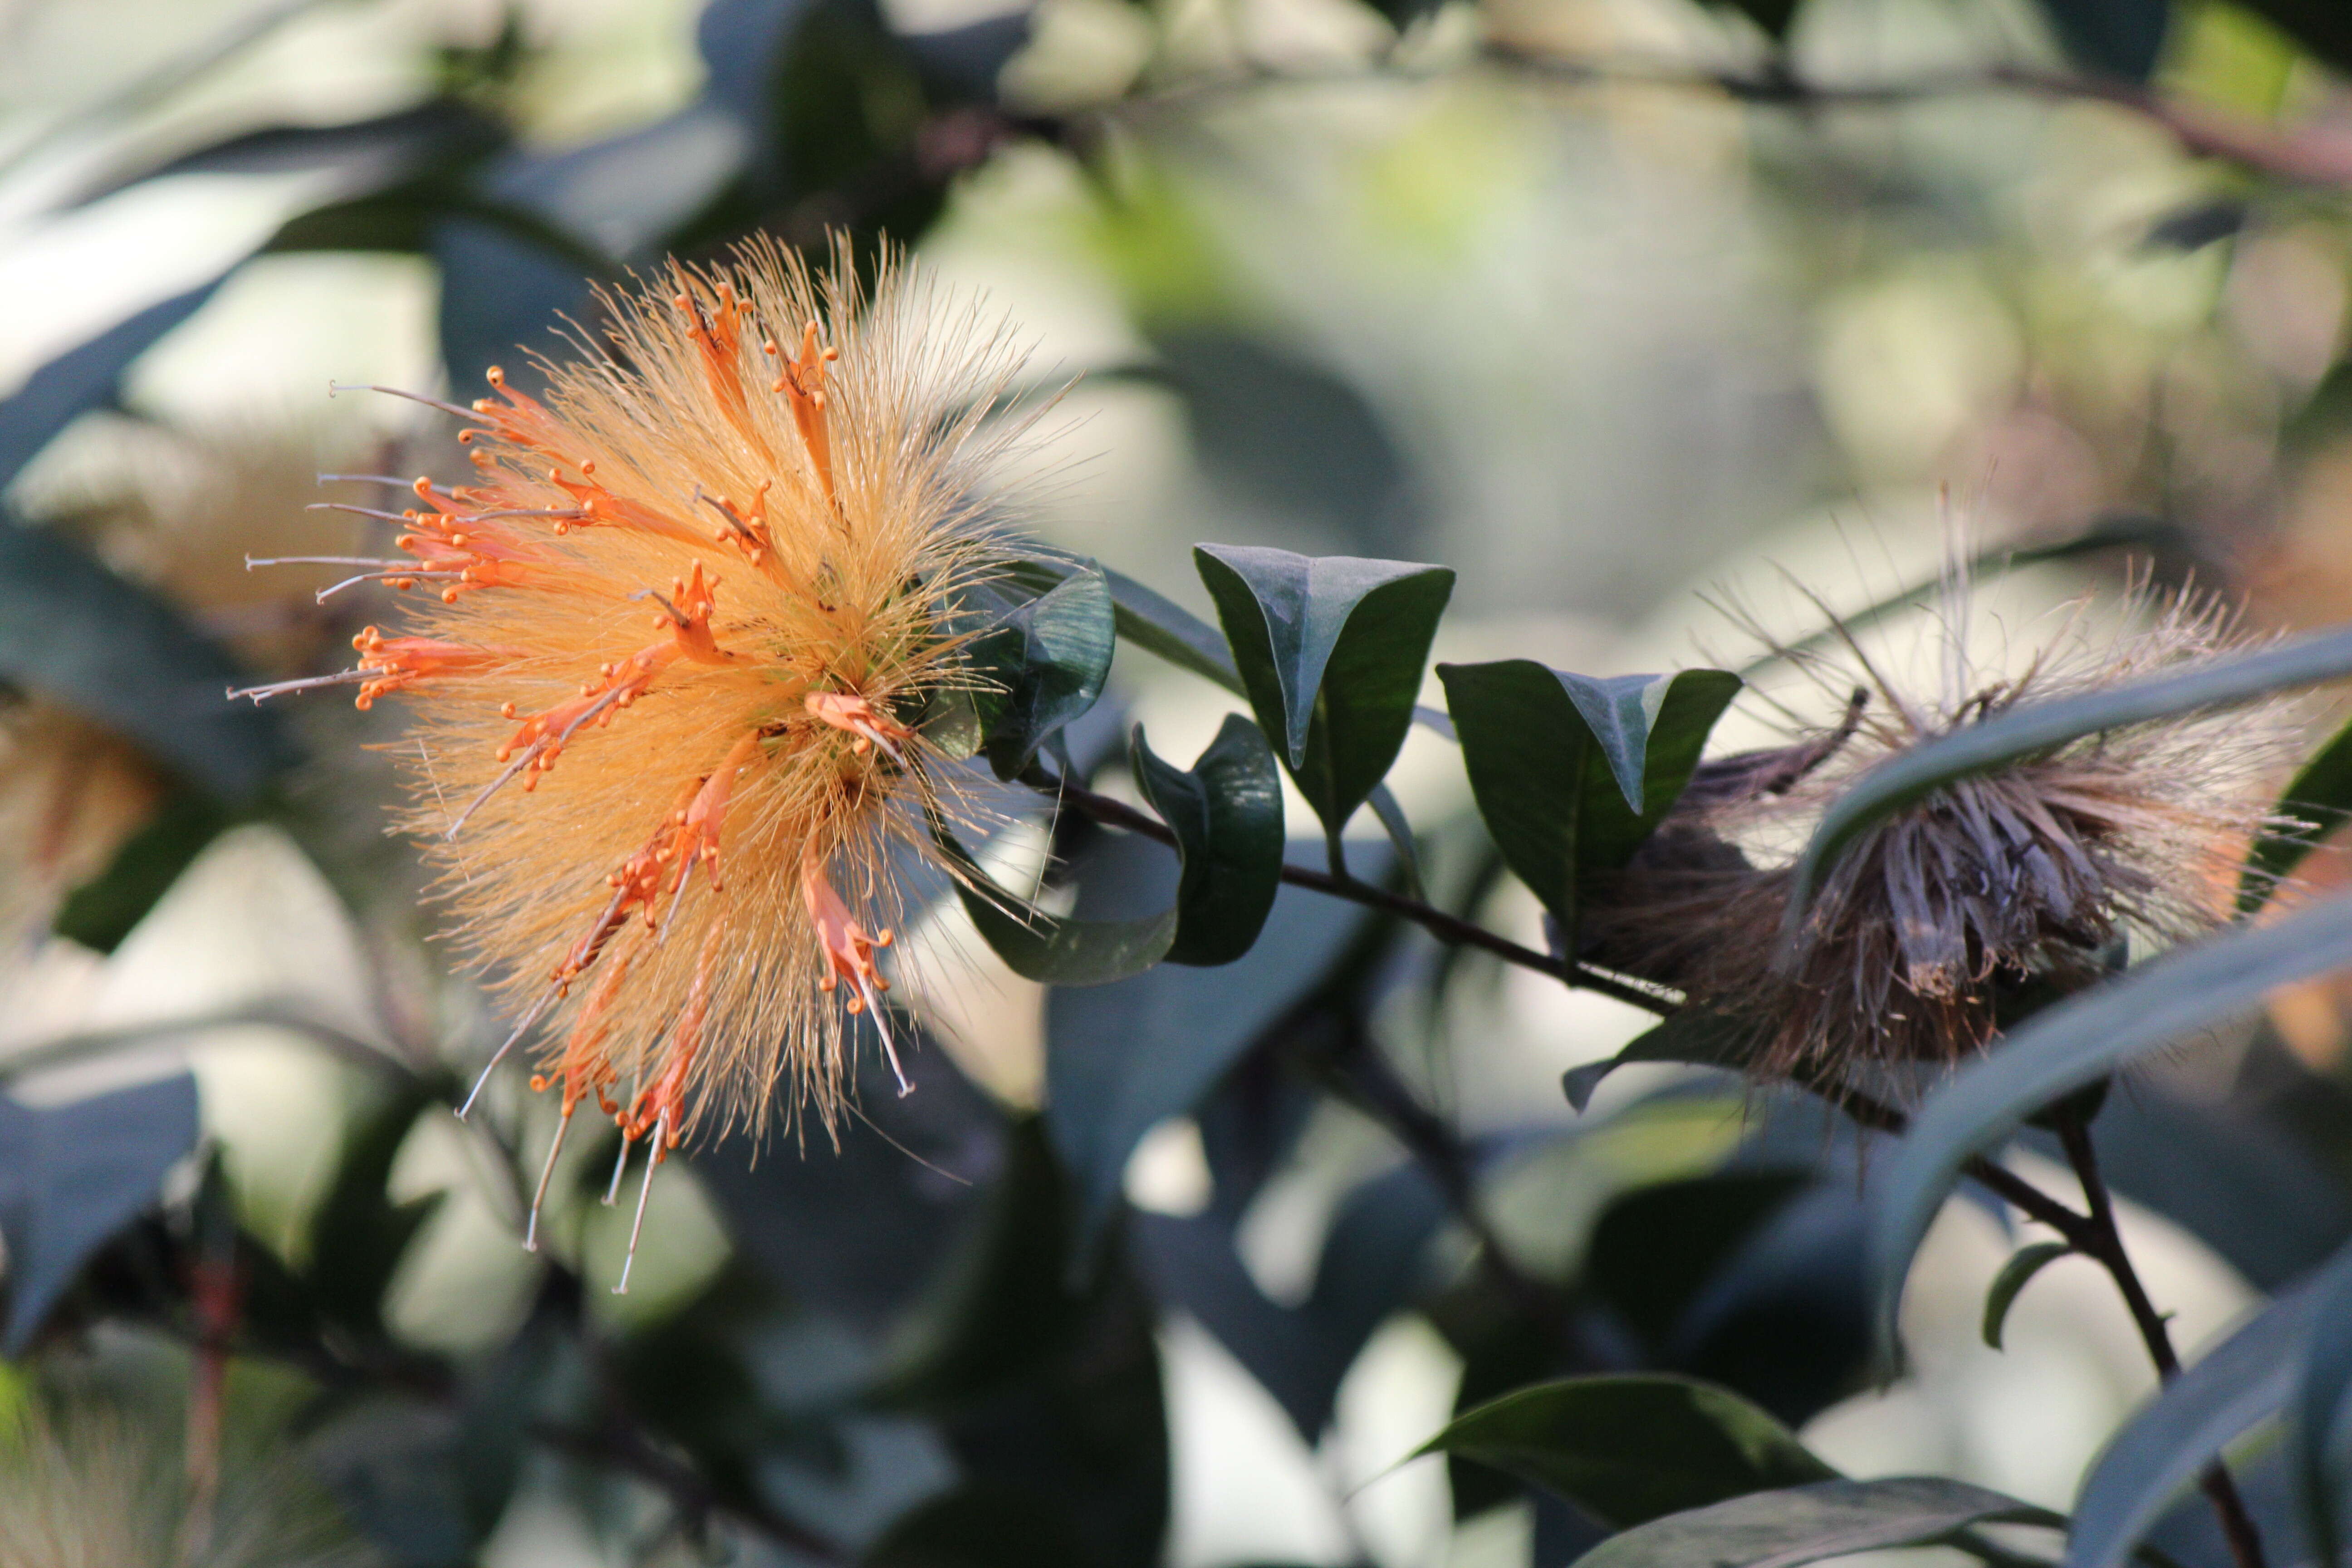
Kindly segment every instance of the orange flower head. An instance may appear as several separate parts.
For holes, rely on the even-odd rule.
[[[409,826],[431,846],[459,942],[503,986],[521,1018],[508,1047],[545,1024],[540,1085],[561,1091],[564,1119],[591,1103],[659,1157],[698,1123],[750,1125],[810,1110],[829,1128],[843,1109],[855,1044],[849,1016],[870,1011],[903,1087],[877,962],[902,912],[892,868],[903,855],[934,856],[925,814],[961,815],[941,755],[915,727],[927,700],[972,681],[945,613],[995,558],[980,495],[1010,435],[985,421],[1018,363],[1001,333],[975,334],[900,258],[886,255],[868,289],[842,253],[823,271],[772,246],[755,245],[710,272],[674,267],[662,287],[609,300],[609,344],[550,372],[544,403],[489,372],[494,395],[464,410],[475,480],[452,489],[418,480],[396,544],[416,565],[386,564],[383,580],[418,589],[402,637],[370,628],[358,641],[361,705],[394,692],[414,707],[418,773]]]

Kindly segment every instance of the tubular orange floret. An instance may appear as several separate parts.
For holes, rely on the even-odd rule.
[[[741,330],[751,312],[740,302],[732,282],[722,278],[711,289],[717,302],[706,312],[685,269],[673,262],[672,271],[677,290],[672,302],[685,319],[688,336],[700,351],[707,384],[735,430],[764,455],[767,446],[751,417],[748,398],[738,364]]]
[[[573,498],[581,516],[565,521],[571,527],[602,523],[696,545],[707,543],[709,536],[649,505],[614,494],[593,479],[593,465],[582,465],[589,476],[576,481],[563,477],[560,471],[549,470],[546,480]]]
[[[690,805],[676,816],[677,830],[668,853],[678,864],[671,895],[673,903],[684,889],[694,865],[703,864],[714,892],[723,891],[719,865],[721,828],[737,774],[758,752],[761,736],[756,730],[740,738],[721,763],[694,794]]]
[[[530,1082],[534,1092],[542,1092],[559,1079],[562,1087],[560,1118],[533,1195],[524,1241],[526,1248],[536,1249],[536,1227],[555,1164],[580,1100],[593,1092],[607,1115],[619,1110],[605,1091],[617,1077],[603,1047],[610,1026],[607,1016],[628,972],[628,959],[625,953],[607,970],[591,994],[567,1039],[557,1067],[557,1079],[535,1072]]]
[[[872,744],[904,765],[906,759],[899,746],[912,738],[913,731],[874,706],[866,698],[855,693],[822,691],[808,693],[803,700],[803,709],[819,721],[854,735],[853,750],[861,752]]]
[[[541,402],[509,385],[502,368],[494,364],[486,371],[486,381],[507,401],[502,405],[486,397],[472,402],[471,412],[486,420],[498,437],[514,446],[564,461],[573,461],[567,444],[572,432]]]
[[[828,503],[837,504],[827,418],[826,366],[839,357],[837,349],[822,346],[819,324],[814,318],[806,322],[800,353],[782,364],[782,373],[772,390],[784,395],[816,474],[820,492]]]
[[[873,961],[874,951],[890,946],[896,934],[887,929],[870,934],[854,917],[827,878],[823,857],[812,843],[803,855],[802,894],[819,940],[824,966],[817,989],[829,994],[845,979],[856,991],[845,1005],[852,1016],[866,1011],[874,1021],[902,1097],[912,1089],[898,1058],[888,1019],[879,997],[890,988]]]
[[[735,663],[738,656],[719,648],[709,625],[716,607],[715,592],[720,579],[706,576],[701,562],[694,561],[685,577],[672,579],[672,597],[662,602],[667,616],[656,624],[670,629],[677,654],[697,663],[720,665]]]
[[[370,709],[376,699],[408,687],[422,679],[444,675],[478,673],[520,657],[509,651],[421,637],[385,638],[377,627],[370,625],[353,638],[353,647],[361,655],[359,669],[373,673],[362,685],[354,704],[361,710]]]

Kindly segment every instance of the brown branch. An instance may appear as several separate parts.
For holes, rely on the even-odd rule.
[[[2049,1195],[2021,1177],[1985,1157],[1972,1155],[1962,1167],[1963,1173],[2016,1207],[2030,1218],[2056,1231],[2074,1248],[2089,1253],[2093,1219]],[[1821,1096],[1860,1126],[1899,1137],[1908,1131],[1908,1117],[1902,1111],[1860,1091],[1805,1081],[1801,1086]]]
[[[2315,126],[2283,129],[2211,106],[2176,100],[2137,84],[2012,64],[1954,69],[1878,82],[1818,83],[1799,77],[1780,58],[1748,69],[1712,68],[1667,59],[1603,58],[1556,55],[1503,40],[1488,40],[1478,56],[1488,66],[1570,85],[1641,86],[1718,92],[1744,103],[1797,110],[1889,110],[1955,97],[2012,95],[2103,103],[2137,114],[2162,129],[2191,155],[2221,158],[2287,181],[2330,188],[2352,188],[2352,134]],[[1372,79],[1429,79],[1439,74],[1376,64],[1300,70],[1255,65],[1223,75],[1198,78],[1107,107],[1099,115],[1113,118],[1174,107],[1202,97],[1283,85],[1314,85]],[[1078,119],[1055,122],[1042,132],[1066,142],[1084,134]],[[1040,121],[1024,121],[1020,129],[1042,131]]]
[[[1663,1016],[1679,1009],[1680,1002],[1666,993],[1591,966],[1554,958],[1423,901],[1372,884],[1286,862],[1280,874],[1283,882],[1388,912],[1419,925],[1443,942],[1486,951],[1507,962],[1552,976],[1576,987],[1591,990]],[[1054,796],[1096,821],[1176,847],[1175,833],[1156,818],[1127,803],[1066,781],[1051,791]]]
[[[2155,1308],[2124,1246],[2086,1124],[2076,1108],[2062,1105],[2054,1119],[2066,1156],[2082,1184],[2090,1213],[2086,1244],[2076,1245],[2105,1268],[2120,1292],[2161,1379],[2169,1383],[2181,1370],[2166,1320]],[[2200,1485],[2212,1505],[2237,1568],[2266,1568],[2259,1531],[2224,1464],[2217,1458],[2200,1477]]]

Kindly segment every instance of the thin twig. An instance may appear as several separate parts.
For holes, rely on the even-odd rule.
[[[2062,1105],[2054,1118],[2063,1147],[2084,1189],[2089,1211],[2089,1226],[2084,1244],[2076,1244],[2107,1270],[2123,1298],[2161,1379],[2169,1383],[2181,1370],[2165,1317],[2155,1309],[2124,1245],[2087,1127],[2078,1109]],[[2212,1505],[2237,1568],[2266,1568],[2259,1531],[2224,1464],[2217,1458],[2200,1477],[2200,1486]]]
[[[1981,1155],[1971,1156],[1962,1168],[1964,1173],[2037,1222],[2055,1231],[2077,1250],[2089,1251],[2093,1219],[2049,1195],[2021,1177]],[[1860,1091],[1806,1082],[1801,1086],[1819,1095],[1862,1127],[1899,1137],[1908,1131],[1909,1120],[1904,1112]]]
[[[1281,881],[1391,913],[1418,924],[1443,942],[1484,950],[1511,963],[1553,976],[1575,987],[1591,990],[1662,1016],[1676,1012],[1681,1003],[1669,994],[1592,966],[1555,958],[1422,901],[1372,884],[1286,862],[1280,872]],[[1061,801],[1099,823],[1130,831],[1174,847],[1177,841],[1172,830],[1154,817],[1111,796],[1100,795],[1074,782],[1059,781],[1056,791]]]

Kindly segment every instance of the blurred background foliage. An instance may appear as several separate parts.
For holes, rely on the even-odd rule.
[[[1563,1372],[1687,1372],[1741,1392],[1849,1474],[1937,1471],[2062,1508],[2102,1440],[2153,1385],[2119,1307],[2088,1269],[2063,1262],[2018,1300],[1999,1353],[1979,1342],[1979,1303],[2012,1246],[1994,1209],[1956,1200],[1914,1272],[1901,1380],[1870,1384],[1856,1132],[1713,1074],[1652,1065],[1612,1074],[1580,1115],[1558,1083],[1638,1032],[1642,1015],[1292,888],[1243,962],[1049,994],[1003,969],[948,899],[908,941],[963,963],[918,1003],[920,1092],[872,1091],[839,1145],[709,1148],[656,1188],[631,1294],[613,1295],[627,1216],[599,1205],[612,1144],[566,1161],[543,1251],[520,1251],[519,1150],[543,1146],[551,1113],[506,1077],[466,1125],[446,1110],[504,1031],[435,944],[419,872],[385,822],[387,713],[224,704],[228,683],[320,672],[384,603],[242,561],[354,547],[313,476],[446,469],[443,422],[360,383],[465,397],[604,283],[754,235],[904,241],[1031,336],[1041,392],[1073,377],[1036,463],[1035,532],[1208,612],[1188,551],[1200,539],[1449,563],[1460,573],[1440,658],[1526,657],[1601,675],[1753,653],[1704,592],[1801,628],[1777,564],[1836,605],[1862,605],[1933,569],[1948,504],[1990,545],[2128,537],[2162,577],[2221,583],[2282,629],[2352,613],[2352,12],[2323,0],[0,0],[0,1235],[6,1242],[5,1400],[24,1416],[0,1483],[0,1562],[69,1562],[44,1541],[121,1525],[103,1563],[1102,1564],[1560,1564],[1623,1521],[1473,1458],[1402,1462],[1457,1409]],[[2150,1289],[2197,1345],[2352,1237],[2352,1107],[2342,1064],[2351,993],[2317,984],[2147,1070],[2103,1113],[2101,1144]],[[1540,946],[1537,902],[1501,873],[1446,742],[1416,730],[1393,775],[1432,898]],[[1138,719],[1168,757],[1198,752],[1230,700],[1131,650],[1069,746],[1099,763]],[[1069,819],[1051,833],[1088,910],[1160,908],[1167,857]],[[2021,573],[2029,606],[2125,569],[2119,550]],[[2210,1521],[2190,1510],[2158,1528],[2181,1563],[2217,1562]],[[1630,1454],[1678,1437],[1628,1416],[1603,1435]],[[2268,1519],[2284,1483],[2257,1463],[2246,1484]]]

